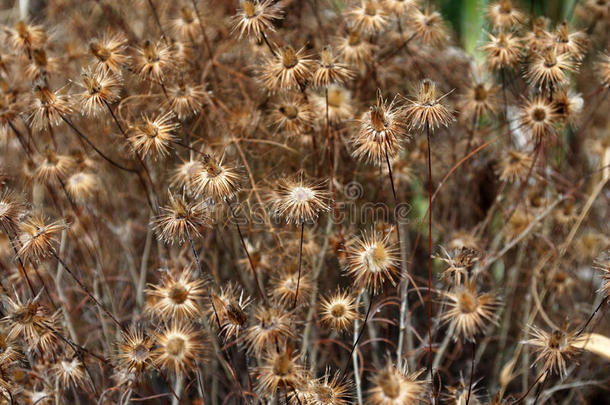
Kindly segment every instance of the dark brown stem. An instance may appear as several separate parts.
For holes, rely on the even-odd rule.
[[[349,363],[356,348],[363,335],[369,316],[372,306],[373,301],[371,296],[369,299],[369,303],[363,323],[356,340],[353,345],[351,349],[350,353],[342,370],[338,381],[342,381],[345,376]]]
[[[302,221],[301,224],[300,240],[299,251],[299,258],[298,273],[297,284],[295,294],[295,299],[294,303],[293,308],[296,308],[298,299],[298,295],[300,283],[301,276],[302,262],[302,250],[303,246],[304,228],[304,221]]]
[[[139,173],[134,169],[128,168],[117,163],[108,157],[91,142],[88,137],[87,137],[66,117],[60,114],[60,116],[65,123],[81,138],[97,153],[105,160],[112,165],[122,170],[133,173]]]
[[[153,3],[152,0],[148,0],[149,7],[150,7],[157,26],[161,34],[161,35],[165,42],[169,44],[168,39],[162,27],[156,8]]]
[[[264,31],[261,31],[261,35],[265,43],[274,57],[277,57],[277,53],[276,52],[273,48],[269,42],[267,37]]]
[[[339,211],[338,212],[336,192],[334,181],[334,166],[332,153],[332,144],[329,115],[328,88],[326,88],[325,91],[326,124],[327,152],[329,163],[330,183],[332,198],[333,212],[335,219],[337,229],[342,245],[345,245],[345,242],[341,227]]]
[[[467,397],[465,405],[468,405],[470,400],[472,389],[473,381],[475,366],[475,358],[476,346],[476,342],[477,341],[473,340],[472,344],[472,348],[471,369],[470,378]]]
[[[104,313],[112,319],[112,320],[122,331],[127,332],[126,328],[119,322],[116,318],[89,290],[72,271],[67,265],[59,256],[55,250],[56,249],[51,249],[52,254],[59,262],[72,278],[76,281],[79,286],[86,294],[89,298],[93,300],[95,304],[101,308]]]
[[[241,244],[245,252],[250,266],[253,272],[254,278],[255,283],[257,291],[263,301],[264,301],[267,306],[268,304],[267,298],[262,289],[259,283],[257,271],[252,259],[247,248],[236,213],[233,207],[231,202],[226,198],[225,201],[229,207],[235,223],[237,229]]]
[[[595,316],[608,300],[608,297],[605,297],[589,317],[585,323],[577,333],[575,336],[576,337],[580,336],[586,329]]]
[[[431,138],[430,127],[428,123],[426,123],[426,127],[428,163],[428,195],[429,199],[428,218],[428,232],[429,230],[428,245],[429,250],[428,259],[428,322],[429,348],[429,370],[432,378],[432,366],[433,362],[432,347],[432,342],[431,325],[432,319],[431,300],[432,278],[432,192],[432,179],[431,156]]]

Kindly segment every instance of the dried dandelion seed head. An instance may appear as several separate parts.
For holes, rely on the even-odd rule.
[[[176,166],[171,177],[170,187],[177,187],[190,193],[194,193],[196,186],[196,180],[198,175],[203,169],[202,161],[191,159],[182,162]]]
[[[554,125],[559,118],[552,103],[548,101],[548,98],[539,96],[527,102],[521,111],[521,123],[523,126],[531,135],[532,140],[536,143],[541,142],[547,138],[555,135],[555,129]]]
[[[78,84],[85,90],[77,95],[81,104],[80,108],[83,115],[88,116],[95,116],[105,109],[106,105],[110,105],[120,99],[121,81],[119,77],[111,71],[98,68],[94,72],[89,68],[85,68],[81,74],[81,78],[82,82]]]
[[[12,47],[13,47],[22,53],[27,54],[34,48],[39,48],[45,45],[48,37],[44,29],[41,25],[28,24],[21,20],[15,24],[14,28],[8,30],[8,38]]]
[[[360,5],[351,8],[347,13],[347,19],[352,29],[359,31],[367,35],[373,35],[384,31],[389,22],[389,18],[382,4],[379,0],[361,0]]]
[[[406,405],[417,404],[422,400],[427,388],[427,381],[418,379],[423,371],[409,373],[403,368],[399,368],[388,362],[387,366],[373,375],[372,381],[373,387],[368,390],[368,402],[372,405]]]
[[[395,278],[398,273],[398,267],[399,259],[397,249],[390,245],[389,240],[391,233],[386,234],[385,236],[377,232],[371,232],[370,234],[364,233],[354,243],[348,250],[347,261],[346,265],[348,274],[354,278],[354,282],[361,288],[368,288],[371,292],[375,294],[381,290],[384,283],[388,282],[395,286]]]
[[[389,104],[383,99],[380,91],[378,91],[377,98],[377,104],[371,107],[369,112],[364,114],[359,121],[360,125],[358,131],[353,137],[351,141],[354,147],[353,156],[370,164],[381,165],[385,163],[386,159],[386,152],[388,158],[396,157],[400,149],[399,137],[406,135],[405,124],[399,112],[394,106],[394,101]]]
[[[201,161],[202,169],[197,175],[195,179],[197,195],[202,195],[215,201],[219,202],[233,198],[240,191],[240,183],[241,177],[239,171],[235,168],[216,161],[214,157],[210,155],[204,155]]]
[[[532,30],[525,35],[524,40],[525,47],[530,55],[536,55],[544,49],[553,44],[553,35],[547,30],[548,24],[548,18],[541,16],[534,20]]]
[[[476,82],[469,86],[468,88],[465,94],[464,94],[458,107],[461,116],[466,120],[480,119],[485,114],[495,114],[497,110],[498,104],[497,94],[498,88],[491,83],[480,82]]]
[[[127,45],[127,39],[118,33],[109,34],[104,35],[101,39],[93,40],[89,45],[89,53],[93,56],[98,67],[106,71],[111,71],[120,76],[123,67],[129,63],[130,59],[125,53]]]
[[[45,84],[36,84],[33,89],[33,99],[30,105],[30,109],[29,120],[34,130],[41,131],[53,126],[57,126],[62,121],[62,117],[71,114],[71,108],[67,96],[58,91],[52,92]]]
[[[212,325],[217,326],[216,316],[218,316],[221,326],[221,333],[223,333],[226,339],[237,338],[242,330],[247,327],[248,319],[247,308],[252,302],[250,297],[245,293],[243,289],[229,282],[228,286],[220,288],[219,292],[210,292],[211,302],[207,307],[206,313]]]
[[[535,352],[538,354],[535,363],[543,361],[546,370],[560,374],[562,377],[566,375],[566,362],[571,359],[577,353],[577,349],[572,345],[575,341],[575,333],[562,330],[554,330],[549,333],[535,326],[530,326],[530,339],[522,343],[533,346]]]
[[[433,257],[443,261],[447,266],[442,273],[442,277],[448,279],[459,280],[463,277],[467,277],[471,268],[478,262],[481,256],[481,252],[471,247],[466,246],[462,246],[459,248],[454,248],[451,252],[447,252],[442,246],[441,248],[444,254],[443,256],[435,256]]]
[[[481,401],[480,401],[477,393],[478,389],[475,388],[477,382],[474,382],[471,387],[464,380],[461,376],[456,386],[450,386],[447,388],[447,392],[442,394],[441,397],[444,401],[443,403],[450,405],[464,405],[468,402],[469,404],[476,405],[481,405]]]
[[[146,291],[147,295],[152,298],[146,308],[147,313],[163,320],[175,320],[182,321],[186,319],[193,319],[197,317],[201,314],[201,307],[200,302],[204,295],[204,284],[203,280],[199,278],[195,278],[192,270],[185,268],[178,274],[167,274],[161,281],[160,285],[149,284],[149,288]]]
[[[454,339],[462,338],[470,341],[474,341],[477,335],[482,332],[487,324],[495,322],[495,312],[499,303],[493,294],[489,293],[479,294],[476,290],[476,283],[467,281],[462,285],[457,286],[453,291],[445,292],[445,295],[448,299],[446,312],[441,317],[442,322],[447,323],[452,323],[454,326]]]
[[[59,379],[64,387],[72,386],[77,387],[84,385],[85,375],[85,371],[82,362],[76,357],[69,359],[63,359],[56,363],[53,369],[54,369],[55,377]]]
[[[348,405],[351,401],[349,382],[341,378],[340,373],[335,373],[332,377],[328,369],[323,376],[310,382],[304,396],[308,404],[315,405]]]
[[[594,268],[595,268],[602,272],[602,285],[598,291],[607,299],[610,297],[610,250],[608,250],[603,252],[598,256],[594,262]]]
[[[526,19],[525,14],[515,7],[510,0],[501,0],[501,1],[490,4],[487,9],[487,15],[492,25],[495,29],[500,31],[509,30],[513,30],[517,26],[525,23]]]
[[[332,84],[343,84],[350,80],[354,75],[346,64],[338,62],[335,57],[330,46],[325,46],[320,55],[320,59],[318,62],[318,67],[313,76],[313,85],[317,87],[322,87],[327,88]]]
[[[303,379],[305,371],[304,367],[299,362],[299,355],[294,355],[292,346],[288,344],[286,347],[281,348],[277,351],[273,351],[265,357],[261,366],[257,367],[256,372],[258,374],[257,385],[257,390],[262,393],[269,396],[274,396],[278,389],[290,391],[303,385]]]
[[[157,346],[153,356],[153,360],[156,365],[164,369],[174,372],[175,374],[188,372],[192,370],[196,362],[201,362],[205,357],[205,349],[203,336],[195,329],[193,325],[185,322],[177,321],[173,321],[159,332],[155,334],[155,339]]]
[[[610,88],[610,54],[605,52],[600,54],[599,58],[596,64],[596,72],[602,83],[605,88]]]
[[[182,6],[179,11],[179,17],[172,19],[170,26],[173,31],[180,39],[194,41],[198,36],[201,29],[196,12],[192,7]]]
[[[375,50],[375,46],[366,40],[366,36],[358,30],[351,30],[345,35],[338,38],[336,47],[340,56],[345,62],[361,68],[366,63],[372,60],[373,51]]]
[[[516,67],[521,59],[522,47],[520,39],[510,33],[501,32],[496,36],[488,34],[489,40],[490,41],[481,48],[485,53],[488,65],[491,70],[506,69],[512,69]]]
[[[282,18],[283,14],[281,7],[282,3],[271,0],[256,1],[254,0],[242,0],[237,13],[233,18],[233,32],[238,31],[240,39],[244,36],[251,36],[257,39],[261,38],[265,31],[275,31],[273,24],[273,20],[278,20]]]
[[[328,113],[331,123],[335,124],[350,119],[354,114],[351,96],[351,92],[345,88],[335,85],[330,85],[327,90],[328,94]],[[319,122],[325,121],[326,109],[326,97],[324,96],[314,95],[312,103],[313,103]]]
[[[117,352],[114,357],[117,367],[129,373],[143,373],[151,363],[152,355],[153,340],[141,329],[137,328],[122,333],[117,349]]]
[[[323,183],[315,183],[307,181],[302,174],[289,178],[284,178],[279,180],[273,199],[272,204],[274,212],[288,223],[293,223],[297,225],[307,222],[315,222],[320,212],[328,211],[329,207],[328,204],[329,196],[323,187]]]
[[[562,21],[557,27],[554,36],[554,40],[557,51],[560,54],[566,54],[575,60],[580,61],[584,58],[588,42],[588,36],[582,31],[571,32],[567,21]]]
[[[170,111],[153,118],[143,114],[141,122],[135,125],[132,129],[132,135],[130,138],[132,148],[138,154],[142,156],[146,156],[150,153],[155,158],[167,156],[172,142],[175,138],[174,133],[178,127],[178,123],[174,122],[174,114]]]
[[[92,199],[100,189],[98,176],[90,172],[78,171],[68,177],[65,183],[66,190],[74,200],[81,202],[87,201]]]
[[[348,330],[352,325],[355,320],[359,318],[355,297],[347,291],[338,291],[327,298],[322,298],[320,305],[320,322],[334,331],[341,332]]]
[[[73,169],[75,162],[73,158],[67,155],[61,155],[51,150],[47,150],[42,161],[38,165],[36,169],[35,177],[38,182],[42,184],[48,184],[59,179],[65,179],[69,172]]]
[[[0,224],[5,232],[9,232],[13,233],[17,231],[21,217],[23,214],[25,209],[24,205],[14,192],[6,189],[0,194]]]
[[[20,346],[17,340],[9,338],[9,336],[2,331],[0,331],[0,364],[5,366],[14,363],[14,362],[22,360],[24,356],[21,352]]]
[[[248,352],[252,353],[259,356],[270,347],[272,347],[278,342],[282,342],[295,336],[289,313],[281,308],[259,306],[254,315],[254,321],[247,329],[244,337]]]
[[[40,295],[26,300],[22,300],[19,295],[16,295],[14,300],[8,296],[4,296],[4,311],[5,315],[1,320],[4,324],[8,326],[8,333],[5,340],[13,341],[21,337],[30,342],[34,342],[38,340],[40,328],[39,326],[49,319],[48,314],[45,308],[40,302]]]
[[[565,123],[574,124],[578,122],[578,118],[584,107],[584,99],[580,94],[576,93],[571,90],[567,91],[560,89],[553,97],[553,104],[555,108],[555,112],[560,120]]]
[[[559,85],[564,84],[567,80],[567,72],[573,72],[577,66],[570,58],[568,54],[557,52],[557,47],[550,46],[543,50],[540,54],[536,55],[528,66],[526,73],[526,77],[532,85],[544,90],[549,89],[557,89]]]
[[[171,48],[163,42],[154,43],[154,42],[147,40],[140,47],[136,48],[136,55],[133,61],[135,71],[139,74],[142,79],[151,79],[159,82],[163,82],[165,78],[166,72],[173,64],[172,52]]]
[[[260,78],[264,87],[272,91],[298,89],[304,89],[312,74],[312,70],[314,61],[307,56],[303,48],[296,50],[290,46],[286,46],[278,50],[277,55],[268,58],[263,65]]]
[[[383,5],[385,9],[388,14],[395,14],[399,16],[408,18],[410,13],[412,12],[420,6],[420,0],[384,0]]]
[[[46,224],[44,218],[40,215],[33,215],[22,222],[20,226],[21,230],[19,237],[21,247],[18,252],[18,255],[25,260],[28,259],[35,260],[43,258],[50,255],[54,250],[53,246],[56,241],[56,234],[65,228],[65,224],[61,221],[57,221]]]
[[[427,10],[423,11],[416,9],[412,16],[411,16],[413,28],[417,38],[421,40],[422,43],[429,46],[439,47],[445,44],[448,40],[447,27],[440,13],[436,11]]]
[[[298,269],[293,266],[288,266],[288,268],[283,269],[271,279],[271,295],[280,304],[287,306],[291,303],[295,303],[295,297],[298,299],[297,304],[305,302],[309,300],[310,294],[314,287],[311,278],[307,273],[306,267],[305,265],[299,279]],[[298,297],[296,296],[297,292],[297,283],[299,287],[298,292]]]
[[[520,208],[517,208],[509,219],[504,232],[508,241],[512,240],[522,234],[532,222],[534,218],[530,212]]]
[[[202,229],[209,226],[211,222],[210,216],[203,204],[195,204],[186,200],[184,197],[176,197],[171,194],[169,196],[170,201],[168,205],[161,208],[162,214],[156,217],[153,221],[154,228],[158,233],[158,237],[166,242],[171,244],[176,243],[181,244],[186,240],[195,238],[199,236]]]
[[[280,131],[284,133],[289,137],[305,134],[312,130],[315,117],[315,114],[310,104],[304,100],[302,96],[290,93],[292,94],[283,95],[278,103],[274,105],[270,115],[270,118]]]
[[[418,129],[428,128],[434,130],[442,126],[448,126],[454,120],[453,113],[444,105],[442,101],[448,94],[438,97],[436,90],[436,84],[432,80],[424,79],[419,85],[415,99],[410,100],[404,111],[405,118],[411,127]]]
[[[28,64],[25,70],[25,73],[28,78],[33,81],[38,80],[44,81],[49,74],[57,72],[60,66],[57,58],[49,57],[44,49],[33,49],[31,53],[32,55],[31,63]]]
[[[169,86],[167,90],[168,99],[166,104],[167,108],[174,112],[179,120],[183,120],[199,113],[202,109],[205,103],[209,101],[208,93],[205,89],[205,85],[197,85],[180,79],[176,84]]]
[[[528,154],[520,152],[516,150],[509,150],[504,157],[496,167],[496,173],[502,181],[514,183],[525,178],[532,164],[532,157]]]

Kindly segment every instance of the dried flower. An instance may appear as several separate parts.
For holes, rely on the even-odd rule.
[[[530,326],[530,330],[531,338],[522,343],[534,346],[534,349],[538,354],[535,362],[543,361],[545,369],[549,371],[558,373],[563,377],[566,373],[566,361],[570,359],[576,354],[577,350],[573,345],[575,338],[575,334],[571,332],[560,330],[554,330],[549,333],[535,326]]]
[[[558,117],[552,104],[544,97],[537,97],[532,100],[529,100],[523,108],[521,112],[521,123],[531,134],[532,139],[537,143],[541,142],[544,139],[555,134],[554,125]]]
[[[436,11],[427,10],[422,12],[422,11],[416,8],[414,13],[411,17],[413,22],[413,28],[417,37],[426,45],[433,46],[443,46],[448,40],[447,28],[441,14]]]
[[[347,65],[337,62],[330,47],[328,45],[321,51],[319,65],[313,76],[313,85],[319,87],[327,87],[333,84],[343,84],[353,77],[353,73],[349,69]]]
[[[365,34],[375,34],[383,31],[389,22],[387,14],[380,1],[376,0],[361,0],[360,5],[354,7],[346,13],[352,29],[359,31]]]
[[[161,208],[162,214],[155,218],[153,223],[155,228],[159,233],[159,238],[168,243],[183,243],[184,241],[198,237],[202,228],[209,226],[211,220],[209,215],[201,204],[194,204],[185,200],[183,197],[176,197],[171,194],[169,196],[169,205]]]
[[[38,259],[43,258],[51,254],[54,250],[55,237],[58,232],[66,228],[62,221],[57,221],[49,223],[45,223],[44,218],[40,215],[33,215],[21,223],[21,233],[19,238],[21,246],[17,254],[24,259]]]
[[[196,194],[205,196],[212,199],[217,202],[231,199],[240,189],[240,176],[238,171],[234,168],[216,161],[211,155],[205,155],[202,159],[202,169],[197,175],[195,179],[196,189]]]
[[[368,402],[372,405],[393,405],[416,404],[422,399],[427,387],[426,381],[417,379],[424,371],[409,373],[404,369],[400,368],[388,363],[386,367],[376,373],[372,380],[373,386],[368,392]]]
[[[500,32],[497,37],[491,34],[488,34],[490,41],[481,48],[485,52],[490,69],[494,70],[499,69],[511,69],[516,67],[521,57],[521,41],[511,33]]]
[[[125,53],[127,41],[121,34],[105,34],[101,40],[95,40],[89,43],[89,51],[94,57],[97,64],[101,69],[114,72],[116,74],[120,74],[123,67],[129,62],[130,58]]]
[[[303,48],[296,51],[290,46],[284,46],[278,53],[267,60],[262,68],[262,73],[261,78],[263,85],[271,91],[280,90],[288,90],[297,88],[304,89],[312,74],[313,61],[306,56]]]
[[[135,152],[141,155],[145,156],[151,153],[155,157],[165,156],[169,154],[170,145],[174,138],[173,132],[178,128],[178,124],[173,121],[174,115],[171,111],[164,114],[153,118],[146,115],[142,115],[142,121],[133,127],[132,134],[130,138],[132,146]]]
[[[490,293],[478,294],[476,291],[476,282],[471,281],[467,281],[462,285],[457,286],[454,291],[445,292],[445,295],[448,299],[448,308],[441,318],[442,322],[452,322],[454,329],[454,336],[456,339],[460,337],[470,341],[474,341],[477,334],[482,332],[487,322],[495,322],[495,317],[494,313],[499,304],[494,295]]]
[[[204,357],[204,341],[200,333],[196,331],[192,325],[184,322],[172,321],[169,325],[165,326],[161,331],[155,334],[155,339],[158,346],[154,353],[154,363],[163,368],[172,371],[177,374],[186,372],[192,369],[196,361],[201,361]]]
[[[276,4],[271,0],[256,1],[252,0],[242,0],[238,12],[233,18],[234,31],[239,31],[240,38],[246,35],[255,37],[257,39],[261,38],[265,31],[275,31],[272,21],[277,20],[282,18],[281,2]]]
[[[45,85],[35,85],[33,91],[34,97],[30,109],[29,119],[34,129],[38,131],[41,131],[50,127],[59,125],[65,115],[70,114],[71,110],[67,97],[58,91],[54,92],[50,91]]]
[[[377,104],[371,107],[369,113],[364,113],[360,120],[360,126],[358,131],[351,140],[355,148],[353,152],[354,157],[364,160],[368,163],[377,165],[381,165],[386,162],[386,157],[390,158],[396,156],[399,151],[399,137],[406,135],[405,124],[399,112],[394,105],[394,100],[388,106],[386,102],[383,98],[380,91],[378,91],[377,98]]]
[[[281,179],[278,183],[277,189],[272,202],[274,211],[280,216],[285,219],[287,223],[301,224],[307,222],[313,222],[321,211],[326,211],[329,209],[327,201],[328,199],[328,193],[324,191],[321,183],[311,183],[304,179],[302,174],[295,177]]]
[[[529,64],[526,76],[532,85],[537,86],[542,89],[550,89],[551,91],[559,85],[565,82],[567,78],[566,73],[575,70],[575,64],[570,61],[569,55],[562,53],[557,53],[556,47],[549,47],[540,54],[534,57],[533,61]]]
[[[448,126],[450,122],[454,119],[451,111],[441,102],[449,93],[437,98],[435,82],[425,78],[420,84],[415,99],[409,100],[409,104],[405,110],[405,118],[411,127],[419,129],[427,128],[433,130],[441,126]]]
[[[191,269],[185,268],[178,274],[167,274],[162,280],[160,285],[149,284],[149,288],[145,291],[152,300],[150,304],[147,308],[147,312],[164,320],[176,320],[193,319],[199,316],[201,312],[201,308],[199,302],[204,296],[204,282],[200,279],[194,278]]]
[[[136,49],[137,53],[134,59],[134,68],[143,79],[151,79],[156,81],[163,82],[165,78],[166,71],[172,64],[172,55],[171,48],[162,42],[154,43],[148,40],[143,43],[143,45]]]
[[[385,281],[395,285],[394,279],[398,272],[397,266],[399,261],[396,249],[389,244],[390,232],[384,236],[377,232],[373,232],[369,234],[365,233],[358,239],[348,251],[347,262],[347,273],[354,278],[355,283],[364,288],[369,288],[374,294],[380,291]]]
[[[117,353],[115,356],[118,367],[129,372],[133,372],[140,373],[146,370],[151,361],[153,341],[143,330],[136,328],[122,334]]]
[[[497,173],[502,181],[513,183],[524,178],[527,174],[532,164],[532,159],[530,155],[514,150],[509,150],[504,158],[500,162],[497,167],[496,173]]]
[[[81,110],[83,115],[94,116],[104,110],[106,106],[115,102],[119,99],[119,95],[121,88],[121,79],[109,70],[99,69],[93,71],[89,68],[83,70],[81,75],[82,83],[79,85],[85,90],[78,95],[82,104]]]
[[[320,305],[320,319],[321,323],[338,332],[344,331],[350,328],[352,324],[359,316],[357,309],[355,297],[353,297],[348,291],[339,291],[327,298],[322,298]]]
[[[510,0],[502,0],[498,2],[488,5],[487,14],[493,27],[499,30],[513,30],[518,25],[525,23],[525,16],[521,11],[514,7]]]

